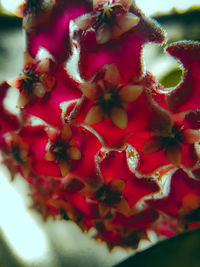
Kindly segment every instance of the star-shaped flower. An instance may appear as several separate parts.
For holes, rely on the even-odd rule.
[[[5,140],[7,144],[8,148],[8,149],[4,156],[4,162],[8,167],[11,171],[11,174],[14,178],[14,169],[16,173],[19,167],[22,172],[22,175],[26,178],[28,177],[32,169],[32,158],[30,154],[30,150],[28,145],[23,139],[21,136],[13,132],[12,132],[5,135]]]
[[[55,85],[56,81],[50,66],[51,62],[51,60],[47,58],[41,61],[33,58],[28,52],[24,52],[24,65],[23,74],[20,74],[19,78],[15,79],[15,80],[10,82],[10,85],[19,89],[20,93],[20,95],[18,101],[18,106],[20,107],[24,107],[30,102],[36,99],[37,98],[43,98],[46,94],[47,93],[51,91]]]
[[[85,14],[75,20],[75,22],[80,29],[86,31],[86,30],[90,31],[94,31],[96,35],[96,40],[97,44],[103,44],[108,42],[113,39],[115,39],[119,37],[123,34],[127,32],[138,24],[140,20],[137,16],[132,13],[128,11],[132,3],[132,0],[125,0],[111,1],[107,0],[103,1],[99,0],[97,1],[93,1],[93,12],[89,14]]]
[[[147,141],[145,142],[143,146],[142,151],[144,154],[150,154],[159,151],[163,150],[167,159],[173,164],[177,166],[180,166],[181,160],[181,155],[182,147],[185,145],[192,145],[195,143],[200,141],[200,132],[199,130],[189,129],[184,129],[184,125],[177,125],[175,124],[170,127],[168,133],[167,131],[165,135],[156,135],[152,137]]]
[[[138,85],[130,84],[124,85],[120,83],[120,74],[117,68],[113,63],[107,67],[103,78],[96,81],[91,82],[87,82],[80,85],[80,88],[85,96],[89,99],[94,103],[93,105],[87,114],[85,119],[85,123],[90,124],[95,124],[101,122],[105,118],[110,118],[111,120],[118,128],[123,129],[127,127],[128,119],[126,109],[129,103],[133,102],[139,97],[143,90],[143,85]]]
[[[69,172],[72,164],[72,161],[80,160],[81,158],[81,154],[80,150],[76,145],[75,140],[73,140],[72,136],[72,132],[70,127],[68,124],[64,125],[62,129],[58,135],[52,135],[50,132],[49,135],[51,142],[50,146],[45,155],[45,159],[49,161],[56,161],[59,165],[62,176],[66,176]]]

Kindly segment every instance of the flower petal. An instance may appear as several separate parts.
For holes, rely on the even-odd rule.
[[[116,24],[118,25],[114,25],[112,36],[112,38],[117,38],[126,32],[127,32],[137,25],[139,22],[140,20],[141,19],[132,13],[128,12],[127,13],[120,15],[116,16]]]
[[[123,101],[128,103],[133,101],[137,99],[139,97],[143,90],[143,86],[137,85],[126,85],[128,86],[124,86],[119,92],[119,96]]]
[[[75,23],[79,28],[81,30],[85,30],[90,27],[92,26],[96,19],[96,16],[94,16],[90,13],[86,14],[85,14],[81,16],[76,19],[75,18]]]
[[[200,182],[199,180],[195,180],[189,176],[186,172],[181,169],[178,169],[172,176],[171,181],[169,195],[166,197],[162,199],[152,200],[148,201],[152,207],[162,211],[176,218],[179,217],[179,211],[183,206],[185,207],[189,205],[190,205],[187,200],[191,200],[187,198],[189,194],[190,197],[191,195],[200,197]]]
[[[17,106],[21,108],[25,107],[30,101],[31,100],[26,91],[24,90],[22,90],[19,96],[18,101],[18,102]]]
[[[68,162],[64,160],[60,160],[59,165],[61,173],[63,177],[67,175],[69,173],[71,166],[72,165]]]
[[[165,153],[166,156],[169,161],[176,166],[179,167],[181,163],[181,147],[177,144],[173,144],[171,145],[170,145],[166,148]]]
[[[111,40],[112,36],[112,28],[110,27],[106,24],[102,24],[101,26],[100,24],[100,28],[99,26],[96,33],[96,40],[97,44],[104,44]]]
[[[48,150],[45,155],[45,159],[48,161],[55,161],[55,157],[53,153],[49,150]]]
[[[198,74],[200,71],[199,63],[200,57],[200,44],[196,42],[185,41],[183,42],[179,42],[169,45],[167,49],[167,52],[178,60],[179,60],[183,63],[184,69],[183,81],[172,91],[168,94],[166,99],[169,107],[171,111],[175,113],[196,109],[200,108],[199,104],[200,100],[199,95],[199,88],[200,78]]]
[[[127,112],[122,108],[114,107],[111,112],[111,113],[110,117],[112,121],[115,125],[121,129],[125,129],[127,127],[128,119]]]
[[[54,6],[52,14],[47,16],[47,19],[51,19],[49,23],[46,23],[44,27],[37,26],[37,20],[33,19],[36,23],[35,27],[28,31],[27,32],[27,47],[30,54],[35,57],[42,46],[49,51],[58,62],[63,62],[69,57],[71,50],[69,31],[69,25],[71,20],[73,20],[86,13],[92,11],[92,6],[90,2],[86,0],[87,1],[77,0],[73,1],[56,1],[56,5]],[[30,24],[31,15],[25,20]],[[41,18],[42,21],[42,15]]]
[[[100,202],[98,205],[99,214],[101,218],[105,217],[110,211],[110,207],[109,206],[105,204]]]
[[[162,148],[162,143],[159,137],[152,137],[147,141],[145,142],[142,148],[142,153],[147,154],[153,153],[161,150]]]
[[[109,187],[112,192],[115,192],[121,194],[125,186],[125,182],[124,181],[119,179],[114,179],[116,180],[112,180]]]
[[[72,160],[80,160],[81,158],[81,153],[79,149],[74,147],[69,147],[71,148],[67,149],[67,153]]]
[[[92,107],[87,114],[86,118],[85,119],[85,123],[90,124],[94,124],[98,123],[103,120],[104,115],[104,111],[103,110],[99,105],[96,105]]]
[[[183,131],[181,135],[181,138],[183,142],[183,143],[188,144],[194,144],[196,142],[200,142],[200,131],[198,130],[190,129],[187,129],[183,130]]]
[[[68,125],[70,124],[65,124],[62,129],[61,133],[61,137],[62,141],[69,141],[69,139],[70,139],[72,135],[72,131],[70,126]]]
[[[86,83],[82,83],[79,87],[80,89],[87,98],[92,100],[98,96],[98,91],[96,83],[84,82]]]
[[[96,45],[95,38],[95,30],[91,31],[85,31],[82,35],[80,46],[80,53],[79,68],[81,76],[85,79],[89,79],[101,68],[106,64],[115,64],[119,70],[122,80],[126,82],[130,82],[133,76],[135,80],[140,78],[143,73],[141,58],[143,45],[148,42],[164,42],[164,32],[159,28],[157,24],[151,20],[147,19],[134,5],[131,9],[131,12],[141,19],[137,26],[132,29],[121,36],[122,37],[108,42],[98,43]],[[107,41],[110,40],[110,30],[108,30],[104,37]],[[100,37],[103,38],[102,34],[101,32]]]
[[[118,85],[120,81],[120,74],[118,69],[115,64],[110,64],[106,70],[104,77],[104,81],[105,81],[111,85]]]

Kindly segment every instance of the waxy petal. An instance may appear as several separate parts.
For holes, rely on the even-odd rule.
[[[113,39],[118,38],[123,34],[127,32],[137,25],[139,23],[140,19],[140,18],[129,12],[128,12],[123,15],[120,15],[116,16],[116,26],[114,26],[114,31],[113,29],[112,37]]]
[[[114,86],[119,84],[120,82],[120,75],[119,71],[116,66],[117,65],[111,64],[109,65],[108,66],[108,67],[105,72],[104,79],[104,81],[108,83],[109,85]]]
[[[86,118],[85,119],[85,123],[90,124],[94,124],[98,123],[102,121],[104,117],[104,112],[102,108],[98,105],[96,105],[92,107],[87,114]]]
[[[110,41],[112,37],[112,28],[110,27],[106,24],[102,24],[97,30],[96,36],[96,40],[97,44],[104,44]]]
[[[146,141],[142,147],[142,153],[147,154],[148,154],[160,151],[161,150],[163,145],[162,144],[161,140],[157,137],[152,137],[147,141]]]
[[[48,161],[55,161],[56,158],[55,158],[54,154],[50,151],[48,150],[45,155],[45,159]]]
[[[79,149],[74,147],[70,147],[67,151],[67,153],[72,160],[80,160],[81,158],[81,153]]]
[[[189,129],[185,129],[187,130],[183,130],[181,137],[182,141],[184,142],[182,143],[189,144],[194,144],[196,142],[200,142],[200,132],[199,130]]]
[[[170,145],[166,148],[165,153],[166,156],[169,161],[170,162],[174,165],[178,167],[180,166],[181,162],[181,147],[177,144],[173,144],[171,145]]]
[[[154,192],[159,191],[159,188],[155,181],[150,181],[149,183],[149,179],[145,178],[138,178],[131,172],[127,163],[126,151],[120,152],[112,151],[106,154],[106,155],[100,164],[101,171],[106,183],[110,182],[111,187],[117,184],[117,190],[122,193],[123,196],[130,206],[132,207],[140,200],[144,197]],[[121,183],[121,190],[118,188]],[[115,166],[121,166],[120,168],[116,168]]]
[[[86,13],[92,11],[92,5],[87,0],[85,1],[80,0],[72,1],[68,0],[66,1],[58,0],[54,8],[52,16],[51,14],[51,19],[48,24],[45,24],[45,27],[39,27],[37,26],[27,31],[27,48],[30,54],[35,57],[40,48],[43,47],[49,51],[53,55],[56,60],[60,62],[64,62],[69,56],[71,52],[71,48],[69,34],[69,25],[71,20],[73,20]]]
[[[111,119],[114,124],[121,129],[125,129],[127,127],[128,119],[127,112],[122,108],[114,107],[111,112]]]
[[[65,124],[62,129],[61,133],[61,137],[62,141],[69,141],[72,136],[72,131],[69,125],[70,124]]]
[[[96,83],[84,82],[86,83],[82,83],[79,87],[80,89],[87,98],[92,100],[98,96],[98,89]]]
[[[95,15],[94,17],[90,12],[89,14],[85,14],[81,16],[76,19],[75,18],[75,23],[79,28],[81,30],[85,30],[89,27],[92,26],[96,19]]]
[[[128,86],[124,86],[119,92],[120,100],[121,98],[124,102],[128,102],[129,103],[134,101],[139,97],[143,90],[144,89],[143,86],[135,85],[126,85]]]
[[[68,162],[64,160],[61,160],[59,163],[59,165],[62,176],[66,176],[69,172],[71,168],[71,164]]]
[[[190,177],[187,173],[180,169],[178,169],[172,176],[172,178],[170,186],[169,195],[163,199],[151,200],[149,202],[153,208],[159,209],[160,210],[174,217],[179,217],[179,210],[184,207],[185,209],[189,204],[187,200],[191,201],[187,197],[192,195],[191,194],[195,196],[200,197],[200,181],[194,179]],[[190,205],[189,209],[192,209],[192,206]]]
[[[183,63],[184,69],[183,81],[170,93],[167,95],[166,100],[169,107],[172,112],[176,113],[191,110],[197,109],[200,107],[199,104],[200,99],[199,98],[199,85],[200,79],[198,74],[200,70],[199,64],[200,56],[200,44],[198,43],[187,41],[179,42],[169,45],[167,49],[167,52]]]
[[[131,12],[139,18],[140,20],[138,24],[119,38],[115,40],[105,43],[105,41],[110,39],[108,27],[106,32],[107,34],[103,35],[101,30],[100,38],[98,39],[103,40],[103,44],[96,44],[95,35],[95,29],[91,30],[84,31],[80,44],[81,47],[79,65],[79,69],[82,77],[88,80],[101,68],[106,64],[115,64],[120,72],[122,80],[129,82],[132,78],[136,79],[140,78],[143,72],[141,58],[142,47],[145,43],[149,42],[159,42],[159,43],[164,41],[164,32],[159,28],[157,24],[150,20],[145,18],[143,14],[135,7],[131,7]]]
[[[42,119],[46,122],[54,126],[60,126],[62,125],[61,116],[61,110],[60,105],[62,102],[72,100],[80,97],[81,96],[81,92],[78,88],[78,84],[71,78],[63,68],[62,66],[54,65],[55,71],[54,76],[56,81],[55,88],[54,88],[43,97],[45,98],[39,99],[41,98],[36,99],[25,106],[26,113],[32,115],[36,116]]]
[[[110,211],[110,207],[107,205],[103,203],[99,203],[98,206],[99,214],[101,218],[105,217]]]

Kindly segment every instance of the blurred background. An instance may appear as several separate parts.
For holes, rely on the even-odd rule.
[[[111,254],[108,250],[105,244],[98,243],[91,238],[95,233],[83,234],[76,225],[70,222],[49,220],[44,224],[40,216],[30,209],[31,200],[28,194],[29,190],[27,185],[19,176],[11,183],[9,178],[9,174],[4,166],[0,165],[0,266],[10,267],[19,266],[27,266],[34,263],[34,266],[45,267],[58,267],[62,266],[75,267],[88,267],[93,266],[100,267],[109,267],[136,252],[116,248]],[[200,0],[167,0],[163,1],[157,0],[136,0],[136,3],[146,15],[151,16],[159,22],[166,30],[169,43],[179,40],[193,40],[200,41]],[[0,0],[0,81],[13,79],[21,72],[23,64],[23,53],[25,45],[25,37],[21,27],[22,20],[12,15],[17,5],[23,1],[17,0]],[[156,43],[145,46],[144,53],[145,68],[151,71],[165,87],[171,87],[176,85],[180,81],[182,73],[176,61],[169,56]],[[150,246],[150,242],[145,241],[141,245],[141,249]],[[152,242],[156,242],[156,236],[151,234]]]

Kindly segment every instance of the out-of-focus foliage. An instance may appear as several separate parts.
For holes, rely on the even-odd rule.
[[[175,86],[181,81],[182,77],[182,70],[180,69],[177,69],[173,70],[166,74],[160,81],[161,84],[166,88],[173,87]]]
[[[134,256],[131,257],[122,263],[114,267],[161,267],[159,266],[166,267],[179,267],[177,266],[186,267],[200,267],[200,256],[199,252],[200,244],[200,229],[194,231],[190,231],[180,235],[164,241],[160,242],[154,246],[144,251],[138,253]]]
[[[159,14],[154,17],[167,31],[168,35],[168,42],[172,42],[180,40],[189,40],[200,41],[200,6],[196,6],[191,8],[184,12],[178,11],[180,10],[173,9],[170,14]]]

